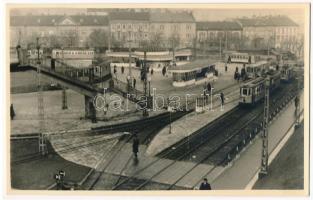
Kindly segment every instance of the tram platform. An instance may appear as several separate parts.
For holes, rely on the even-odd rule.
[[[220,99],[215,96],[212,101],[212,110],[209,104],[206,111],[199,113],[193,112],[175,121],[170,125],[165,126],[155,137],[151,142],[146,152],[147,155],[152,156],[157,154],[186,137],[190,135],[212,121],[226,113],[230,110],[238,105],[239,91],[239,87],[228,94],[225,94],[225,104],[223,109],[221,109],[221,105]]]
[[[251,189],[257,179],[261,160],[261,151],[262,141],[261,137],[257,137],[249,146],[247,146],[245,151],[241,153],[239,157],[234,161],[233,160],[232,166],[225,170],[225,172],[211,183],[212,189]],[[288,133],[288,130],[293,123],[295,119],[294,112],[295,114],[295,108],[293,100],[284,110],[282,110],[278,117],[270,124],[269,129],[268,139],[269,143],[269,166],[272,161],[280,150],[288,140],[289,136],[293,134],[294,130],[294,125]],[[300,103],[301,109],[303,109],[303,93],[301,94]]]

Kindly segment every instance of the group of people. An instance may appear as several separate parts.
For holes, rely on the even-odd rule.
[[[241,73],[239,73],[239,70],[237,66],[234,74],[234,79],[238,81],[239,83],[240,79],[245,80],[246,80],[246,73],[245,66],[241,69]]]

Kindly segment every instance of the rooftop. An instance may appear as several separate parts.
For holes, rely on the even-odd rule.
[[[108,25],[108,18],[107,16],[87,15],[69,15],[71,16],[63,15],[27,15],[25,16],[11,16],[10,19],[10,26],[47,26],[66,25],[70,25],[91,26]]]
[[[124,12],[120,11],[122,12],[111,12],[109,15],[109,19],[112,20],[133,20],[144,21],[148,21],[149,19],[149,13],[147,12]]]
[[[299,26],[295,22],[288,17],[286,16],[282,16],[278,15],[280,16],[266,16],[262,17],[246,18],[238,18],[237,20],[243,27],[252,26],[291,26]]]
[[[241,25],[237,22],[227,21],[205,21],[201,22],[197,22],[196,25],[196,29],[199,30],[242,30],[242,29]]]
[[[178,23],[186,23],[191,22],[189,23],[195,22],[195,20],[192,14],[193,13],[183,12],[176,12],[178,13],[170,12],[152,12],[154,13],[150,13],[150,21],[153,22],[161,22]]]

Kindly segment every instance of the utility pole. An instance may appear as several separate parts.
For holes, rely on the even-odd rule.
[[[264,106],[263,123],[262,142],[262,154],[261,165],[261,169],[259,173],[259,177],[261,178],[267,175],[268,171],[268,130],[269,112],[269,89],[270,79],[267,77],[265,81],[265,91]]]
[[[219,39],[219,46],[220,46],[219,50],[220,52],[219,51],[220,55],[220,60],[222,60],[222,55],[221,42],[221,36]]]
[[[129,31],[129,41],[128,39],[129,45],[129,73],[128,77],[129,75],[128,81],[128,83],[129,93],[132,85],[132,80],[131,65],[131,45],[130,34],[131,34]]]
[[[43,135],[44,127],[44,103],[42,90],[41,77],[41,71],[40,52],[39,39],[37,36],[36,40],[37,50],[37,74],[38,78],[37,81],[38,90],[37,94],[38,102],[38,109],[39,133],[40,131],[39,140],[39,151],[42,155],[46,155],[47,153],[46,142],[46,138],[44,134]]]
[[[147,98],[147,75],[146,60],[146,49],[144,52],[144,61],[143,65],[144,85],[144,92],[145,98],[148,105]],[[143,112],[143,116],[145,117],[149,116],[149,114],[147,110],[147,105],[144,108]]]

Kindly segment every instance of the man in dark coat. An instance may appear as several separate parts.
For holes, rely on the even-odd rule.
[[[139,140],[136,133],[135,133],[133,137],[133,143],[132,147],[135,158],[137,158],[137,154],[139,150]]]
[[[10,109],[10,114],[11,120],[13,120],[15,116],[15,112],[13,106],[13,104],[11,104]]]
[[[202,183],[201,184],[199,189],[202,190],[211,190],[211,188],[210,184],[209,184],[207,179],[205,178],[204,178]]]
[[[220,94],[221,102],[221,106],[223,110],[224,107],[224,102],[225,98],[224,100],[224,95],[222,91]]]
[[[207,85],[207,90],[210,95],[211,95],[211,85],[209,81]]]
[[[162,73],[164,77],[166,73],[166,67],[164,66],[162,70]]]
[[[134,77],[133,82],[133,87],[135,90],[136,86],[136,79]]]
[[[122,66],[121,69],[121,73],[124,74],[124,66]]]

